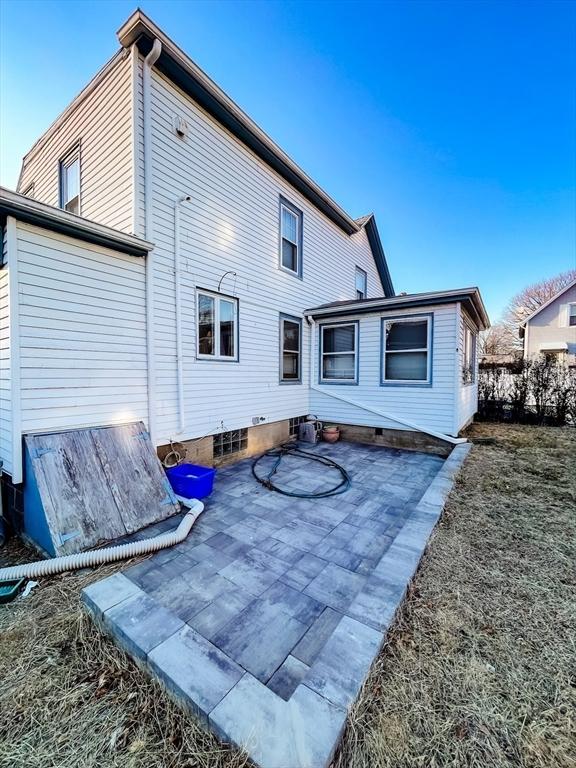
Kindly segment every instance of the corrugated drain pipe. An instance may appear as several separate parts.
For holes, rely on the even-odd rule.
[[[133,557],[142,554],[154,552],[182,542],[188,535],[194,523],[203,510],[205,505],[200,501],[195,499],[185,499],[178,497],[181,502],[189,508],[176,530],[147,539],[130,543],[24,564],[0,569],[0,581],[6,581],[24,578],[31,579],[86,567],[90,567]]]

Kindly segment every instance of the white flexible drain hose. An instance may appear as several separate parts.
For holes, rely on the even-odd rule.
[[[156,551],[182,542],[188,535],[194,523],[205,507],[200,500],[177,497],[181,502],[189,508],[176,530],[147,539],[130,543],[29,563],[0,569],[0,581],[24,578],[36,578],[85,567],[89,567],[132,557],[142,554]]]

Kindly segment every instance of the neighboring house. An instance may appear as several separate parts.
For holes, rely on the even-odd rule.
[[[137,10],[118,31],[121,48],[25,156],[17,191],[28,196],[2,191],[0,205],[5,240],[0,285],[8,299],[0,324],[4,365],[0,381],[1,457],[14,483],[22,481],[22,434],[143,420],[160,450],[172,441],[188,442],[189,454],[205,462],[259,451],[289,438],[305,414],[356,428],[363,439],[385,439],[386,430],[402,431],[407,443],[417,433],[450,440],[472,419],[477,407],[477,333],[489,323],[477,288],[395,296],[374,216],[354,219],[341,209],[150,20]]]
[[[524,355],[526,359],[535,358],[541,355],[556,357],[560,363],[576,368],[576,280],[574,280],[530,315],[525,320],[520,326],[519,333],[524,342]]]

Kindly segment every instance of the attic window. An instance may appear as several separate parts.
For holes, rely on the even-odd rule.
[[[301,278],[302,274],[302,212],[287,201],[281,198],[280,211],[280,268]]]
[[[59,166],[60,204],[60,208],[80,216],[80,148],[76,147],[70,152],[60,161]]]
[[[355,279],[356,299],[361,300],[367,298],[367,274],[364,270],[359,267],[356,267],[355,274]]]

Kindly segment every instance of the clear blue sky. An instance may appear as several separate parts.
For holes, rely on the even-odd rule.
[[[417,2],[168,2],[142,2],[142,8],[280,144],[281,146],[353,216],[375,211],[396,290],[419,291],[479,284],[493,321],[511,295],[528,283],[576,266],[576,2]],[[116,30],[135,8],[134,3],[115,0],[92,2],[35,2],[0,0],[1,182],[14,188],[22,155],[117,48]]]

